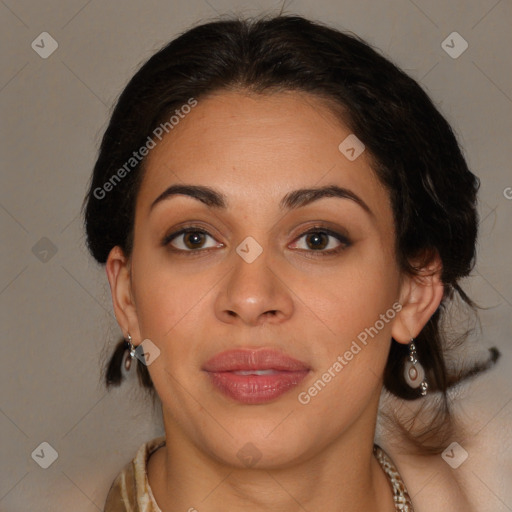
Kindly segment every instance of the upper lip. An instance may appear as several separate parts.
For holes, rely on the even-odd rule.
[[[207,361],[203,367],[203,370],[210,372],[245,371],[250,370],[264,370],[271,369],[281,371],[303,371],[311,369],[306,364],[285,354],[274,349],[232,349],[217,354]]]

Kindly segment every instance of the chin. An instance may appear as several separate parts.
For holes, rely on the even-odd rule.
[[[269,412],[265,414],[261,407],[262,412],[245,415],[244,419],[239,418],[235,419],[235,414],[231,410],[230,423],[225,423],[219,416],[219,421],[231,435],[227,434],[223,429],[207,432],[201,431],[204,452],[209,453],[217,460],[226,465],[239,468],[272,469],[284,469],[310,459],[321,447],[314,442],[322,435],[322,431],[315,433],[305,421],[298,421],[297,412],[287,415],[293,409],[280,407],[279,414]],[[325,427],[319,426],[320,430],[326,430]],[[324,439],[325,445],[329,440]]]

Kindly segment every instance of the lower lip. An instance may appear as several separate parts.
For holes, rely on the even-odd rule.
[[[302,371],[279,371],[274,374],[262,375],[241,375],[230,372],[207,372],[209,375],[214,386],[225,395],[243,404],[260,404],[269,402],[279,397],[291,389],[297,386],[306,376],[310,370],[304,370]]]

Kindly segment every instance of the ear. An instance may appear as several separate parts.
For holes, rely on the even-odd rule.
[[[400,292],[400,297],[399,301],[402,306],[402,308],[395,318],[391,332],[393,339],[400,343],[406,344],[410,342],[411,338],[416,338],[426,324],[437,309],[443,297],[444,291],[444,286],[441,280],[442,263],[437,251],[436,251],[427,265],[421,268],[418,275],[412,276],[407,275],[403,277]]]
[[[138,319],[133,295],[131,287],[131,282],[130,261],[124,254],[120,247],[116,246],[110,252],[106,264],[106,271],[110,286],[114,310],[117,321],[122,330],[125,337],[130,334],[135,345],[140,338],[140,332]]]

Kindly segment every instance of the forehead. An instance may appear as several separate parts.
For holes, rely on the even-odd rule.
[[[146,158],[146,170],[137,201],[139,209],[148,210],[152,201],[170,185],[182,183],[204,185],[226,191],[229,207],[238,207],[257,196],[261,207],[277,204],[288,191],[300,188],[318,186],[335,183],[361,196],[377,215],[387,215],[389,207],[387,194],[371,168],[369,155],[364,151],[354,160],[348,159],[338,146],[353,133],[319,98],[306,93],[288,92],[260,95],[238,92],[224,91],[199,100],[196,106],[187,114],[180,117],[179,121]]]

